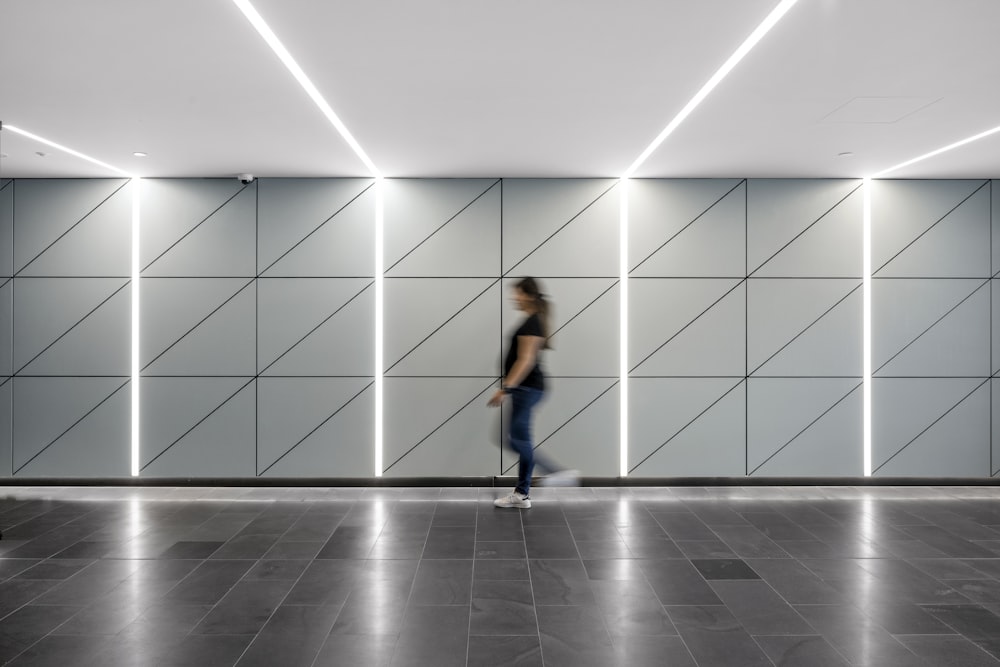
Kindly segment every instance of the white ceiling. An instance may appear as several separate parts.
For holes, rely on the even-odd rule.
[[[765,0],[254,0],[258,9],[386,177],[575,177],[620,175],[778,2]],[[147,176],[365,176],[369,173],[230,0],[27,0],[0,3],[0,119],[138,175]],[[634,175],[642,177],[860,177],[1000,125],[1000,2],[993,0],[801,0]],[[0,133],[2,177],[106,176],[114,173],[6,131]],[[1000,177],[1000,133],[892,174],[909,178]]]

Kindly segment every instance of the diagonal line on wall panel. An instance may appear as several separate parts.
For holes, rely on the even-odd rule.
[[[374,385],[374,381],[372,381],[353,396],[345,403],[339,407],[290,448],[282,454],[264,470],[257,473],[258,477],[263,475],[309,438],[332,419],[366,391]]]
[[[742,279],[702,311],[693,319],[686,324],[663,343],[657,347],[633,367],[629,371],[630,374],[635,372],[638,368],[666,346],[723,300],[730,294],[746,282],[746,279]]]
[[[4,288],[5,287],[12,282],[13,278],[7,278],[1,283],[0,284],[0,289]]]
[[[103,399],[64,431],[19,467],[13,471],[15,475],[23,469],[71,431],[130,383],[131,379],[127,378],[124,382],[109,395]]]
[[[615,280],[610,286],[603,291],[582,309],[567,320],[557,329],[550,334],[549,338],[551,339],[586,311],[616,286],[619,284],[620,280]]]
[[[500,279],[496,279],[489,285],[461,308],[408,351],[399,359],[383,371],[387,373],[405,359],[450,322],[457,317],[482,296],[500,282]]]
[[[263,369],[258,373],[262,375],[313,334],[349,305],[362,294],[374,285],[374,280],[366,285],[358,292],[352,296],[332,313],[324,319],[290,347],[282,353]]]
[[[571,218],[552,233],[520,260],[509,268],[503,275],[506,276],[513,272],[516,267],[523,263],[531,256],[577,219],[619,184],[615,182]]]
[[[143,272],[147,271],[150,267],[162,258],[189,236],[209,220],[217,213],[244,191],[250,185],[244,185],[225,201],[189,230],[168,247],[144,267],[140,270]]]
[[[131,284],[131,280],[126,282],[75,323],[67,330],[61,334],[16,371],[15,375],[22,373],[24,370],[66,336],[74,330],[118,294]]]
[[[665,447],[688,428],[736,389],[746,381],[746,378],[741,378],[735,385],[730,388],[672,435],[664,442],[635,465],[628,470],[629,475],[658,452]]]
[[[878,373],[926,334],[972,297],[984,287],[989,285],[990,279],[986,280],[954,306],[898,351],[871,373],[874,375]]]
[[[260,272],[261,275],[268,271],[302,244],[325,226],[372,188],[375,183],[371,183],[337,210],[331,215],[289,248]]]
[[[73,224],[18,270],[14,272],[16,276],[20,274],[67,235],[86,220],[91,215],[107,202],[125,187],[130,181],[126,180],[92,209],[86,213],[83,217]]]
[[[501,179],[498,179],[485,190],[477,196],[446,221],[413,247],[384,271],[387,273],[393,269],[445,227],[452,222],[500,183]]]
[[[797,234],[769,257],[755,269],[748,274],[752,276],[781,253],[794,243],[807,232],[820,222],[840,205],[863,187],[863,183],[857,186],[816,219]]]
[[[860,283],[852,289],[818,317],[766,359],[747,375],[754,375],[762,368],[779,354],[807,332],[814,326],[857,291],[863,287],[863,283]]]
[[[179,437],[144,465],[141,467],[140,472],[148,467],[202,424],[244,390],[248,386],[256,380],[256,377],[251,377],[231,395],[227,397],[224,401],[199,420]]]
[[[172,343],[155,357],[140,370],[144,371],[168,352],[229,303],[243,292],[249,286],[254,284],[256,279],[252,278],[235,293],[214,309],[180,337]]]
[[[619,384],[620,380],[616,380],[607,388],[603,390],[600,394],[590,401],[550,433],[533,447],[533,450],[537,450],[547,441],[605,395]],[[506,474],[518,464],[514,463],[504,470],[502,474]]]
[[[813,420],[777,450],[769,456],[755,468],[746,475],[751,476],[786,448],[845,400],[860,388],[863,387],[864,382],[860,382],[851,389],[851,390]]]
[[[452,414],[443,422],[436,427],[385,468],[382,472],[386,472],[393,467],[447,424],[470,405],[481,397],[485,393],[495,386],[496,378],[491,378],[490,383]]]
[[[743,179],[715,201],[693,219],[671,236],[662,244],[654,250],[637,264],[629,270],[629,275],[635,271],[674,240],[681,234],[710,212],[714,208],[742,185],[746,184],[746,179]]]
[[[929,227],[908,243],[888,260],[872,272],[872,276],[874,276],[887,267],[891,262],[895,260],[924,236],[947,218],[954,212],[986,186],[990,181],[986,181],[963,199]]]
[[[876,468],[871,471],[874,476],[880,469],[886,465],[908,447],[921,437],[925,433],[938,423],[986,384],[990,378],[986,378],[979,384],[950,408],[932,422]]]

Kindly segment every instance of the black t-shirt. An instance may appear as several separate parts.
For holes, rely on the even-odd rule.
[[[532,314],[525,319],[511,336],[511,342],[506,357],[504,367],[504,376],[508,376],[518,357],[518,336],[535,336],[544,337],[541,322],[537,314]],[[544,376],[537,356],[536,363],[529,373],[518,385],[521,386],[544,390]]]

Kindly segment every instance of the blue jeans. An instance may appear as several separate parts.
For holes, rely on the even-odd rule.
[[[532,439],[532,417],[534,408],[544,396],[543,390],[525,387],[517,387],[510,390],[511,402],[511,411],[507,441],[509,445],[519,456],[517,492],[529,496],[533,471],[536,466],[551,473],[557,469],[535,451]]]

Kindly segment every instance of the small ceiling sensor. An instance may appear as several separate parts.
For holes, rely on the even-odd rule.
[[[40,157],[47,157],[48,154],[44,152],[39,151],[35,153],[35,154]]]
[[[148,153],[140,151],[135,151],[137,152],[133,152],[133,156],[141,158],[149,156],[148,155]]]
[[[841,152],[837,154],[837,156],[842,158],[851,157],[855,154],[854,153],[850,151],[844,151],[846,152]]]

